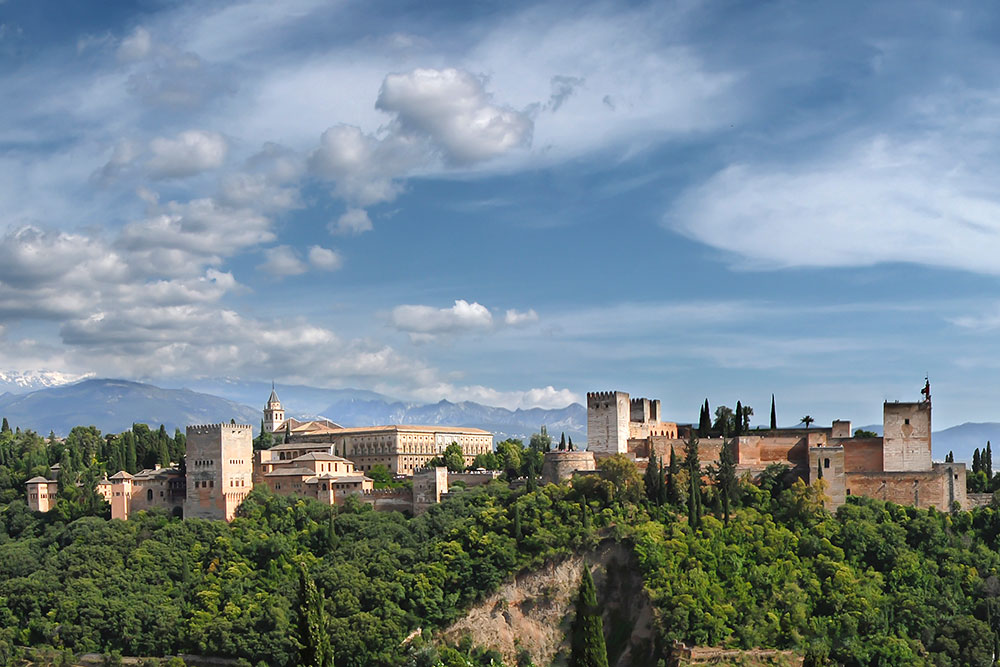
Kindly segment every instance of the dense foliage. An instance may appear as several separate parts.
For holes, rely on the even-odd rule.
[[[270,665],[318,664],[357,665],[486,665],[498,654],[471,646],[434,647],[432,636],[516,571],[572,552],[587,551],[602,539],[615,538],[631,546],[654,608],[660,651],[675,639],[698,645],[791,648],[806,656],[807,664],[989,666],[1000,649],[1000,511],[993,507],[942,514],[853,497],[833,515],[826,510],[822,484],[792,483],[780,466],[767,470],[755,483],[734,478],[729,461],[703,472],[692,454],[696,439],[642,476],[624,456],[604,461],[601,476],[578,476],[571,485],[535,487],[541,452],[516,441],[503,442],[491,456],[509,478],[528,476],[518,489],[501,482],[459,493],[420,517],[375,512],[353,501],[337,508],[254,490],[233,523],[172,519],[162,514],[141,512],[128,522],[106,520],[103,506],[87,491],[95,478],[120,456],[126,467],[173,457],[183,442],[139,425],[125,434],[104,436],[90,428],[77,428],[63,441],[8,429],[0,430],[0,665],[7,662],[17,646],[49,646],[62,650],[162,656],[182,652],[227,656]],[[44,516],[29,512],[23,500],[23,481],[57,463],[66,474],[58,507]]]
[[[168,655],[179,651],[239,657],[272,665],[295,664],[299,657],[298,601],[302,588],[299,566],[306,567],[323,601],[336,665],[394,665],[435,654],[417,641],[402,642],[415,628],[437,628],[456,618],[466,606],[494,589],[512,572],[556,555],[593,546],[601,528],[613,521],[614,513],[595,500],[585,522],[579,493],[567,487],[549,486],[537,493],[519,494],[498,483],[465,492],[417,518],[373,511],[355,503],[332,509],[315,502],[278,497],[255,489],[233,523],[171,519],[161,514],[141,512],[127,522],[85,518],[64,524],[53,512],[43,517],[30,513],[19,500],[0,511],[0,627],[10,628],[0,641],[0,655],[12,645],[49,645],[79,652],[116,650],[126,655]],[[512,519],[514,507],[520,520],[516,538]]]

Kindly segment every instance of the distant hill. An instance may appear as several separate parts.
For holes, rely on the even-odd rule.
[[[1000,446],[1000,423],[991,422],[983,423],[974,423],[969,422],[932,433],[932,442],[935,460],[943,460],[948,451],[953,451],[956,461],[971,462],[974,449],[985,447],[987,441],[996,441]]]
[[[87,375],[73,374],[56,371],[41,370],[19,371],[0,371],[0,400],[5,393],[21,394],[36,390],[64,385],[80,381],[90,376]]]
[[[554,409],[533,408],[512,410],[482,405],[474,402],[461,402],[455,403],[444,400],[433,404],[409,404],[398,401],[392,402],[383,399],[373,400],[346,398],[329,405],[322,411],[323,415],[345,426],[367,426],[381,424],[402,424],[447,425],[474,427],[491,431],[500,439],[515,437],[525,439],[538,432],[542,425],[546,425],[549,434],[556,441],[562,432],[573,438],[575,444],[583,444],[586,440],[586,408],[575,403],[564,408]],[[286,409],[293,407],[286,404]]]
[[[63,436],[75,425],[95,425],[104,432],[119,432],[130,428],[134,421],[157,426],[162,423],[170,430],[197,423],[227,422],[231,419],[257,427],[262,417],[263,404],[270,391],[270,383],[246,383],[235,381],[203,381],[196,386],[210,386],[229,398],[188,389],[170,389],[139,382],[111,379],[93,379],[24,393],[5,393],[0,396],[0,416],[6,416],[11,425],[34,430],[45,435],[51,430]],[[403,403],[370,391],[346,389],[335,390],[298,386],[279,387],[279,395],[289,415],[299,418],[325,416],[345,426],[365,426],[387,424],[451,425],[482,428],[495,433],[498,439],[513,437],[527,439],[544,424],[555,440],[563,431],[581,445],[586,440],[586,409],[577,404],[554,410],[536,409],[512,411],[471,402],[453,403],[445,401],[429,405]],[[233,396],[248,397],[255,407],[233,400]]]
[[[147,384],[114,379],[93,379],[71,384],[37,390],[26,394],[8,394],[0,397],[0,415],[5,416],[11,425],[46,435],[51,431],[63,436],[75,425],[94,425],[104,432],[120,432],[130,428],[133,422],[147,423],[155,427],[162,423],[171,433],[175,427],[183,429],[189,424],[227,422],[231,420],[258,425],[262,414],[260,410],[211,395],[186,390],[164,389]]]

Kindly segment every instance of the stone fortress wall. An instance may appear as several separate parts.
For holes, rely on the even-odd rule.
[[[760,429],[732,438],[699,438],[699,454],[703,468],[718,463],[722,447],[732,447],[738,474],[757,475],[772,464],[785,465],[806,481],[825,480],[832,510],[844,503],[848,495],[861,495],[924,508],[933,506],[946,511],[956,504],[968,508],[965,463],[934,463],[931,456],[931,410],[929,382],[923,390],[924,400],[917,402],[884,402],[884,437],[854,438],[850,420],[835,420],[830,427],[804,428]],[[644,399],[631,400],[625,391],[588,392],[588,449],[598,459],[617,453],[629,455],[643,468],[652,454],[668,464],[672,452],[681,457],[693,427],[661,421],[659,401]],[[623,425],[626,414],[629,418],[630,436],[622,443]]]

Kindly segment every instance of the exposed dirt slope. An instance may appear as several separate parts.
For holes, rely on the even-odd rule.
[[[604,628],[610,664],[622,666],[653,663],[653,610],[645,593],[632,556],[627,548],[609,541],[592,552],[573,556],[521,574],[502,586],[500,590],[469,610],[467,615],[442,632],[441,639],[455,645],[467,634],[476,645],[498,649],[509,664],[516,664],[517,653],[523,649],[528,651],[537,665],[565,665],[568,654],[567,635],[572,623],[575,602],[585,558],[595,579],[599,602],[604,609]]]

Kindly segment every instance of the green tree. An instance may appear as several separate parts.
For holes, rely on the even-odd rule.
[[[773,393],[772,395],[771,407],[770,414],[770,429],[775,430],[777,429],[777,425],[775,403],[775,398]]]
[[[982,468],[980,451],[977,447],[974,451],[972,462],[972,472],[974,473],[978,472]]]
[[[562,432],[561,435],[559,444],[558,449],[563,452],[566,448],[566,437],[565,432]]]
[[[521,440],[509,439],[496,444],[496,455],[500,464],[499,469],[504,470],[507,474],[509,479],[514,479],[521,468],[521,455],[523,451]]]
[[[299,642],[302,647],[298,664],[302,667],[333,667],[334,663],[333,649],[330,643],[330,634],[323,599],[311,577],[307,573],[305,565],[299,564]]]
[[[946,463],[950,463],[954,462],[954,456],[953,451],[949,451],[949,452],[946,456],[945,461]]]
[[[735,425],[734,410],[724,405],[719,405],[715,411],[715,420],[712,426],[712,430],[719,433],[732,433],[736,432]]]
[[[568,437],[567,450],[570,451],[574,451],[575,449],[571,436]]]
[[[684,465],[688,473],[689,496],[688,501],[688,513],[689,523],[692,528],[700,527],[702,513],[701,498],[701,469],[699,453],[699,441],[692,432],[686,444]]]
[[[739,485],[736,473],[736,465],[734,452],[735,442],[731,447],[729,443],[724,442],[720,450],[719,463],[713,472],[717,489],[722,501],[724,517],[724,524],[728,526],[731,506],[738,500]]]
[[[853,434],[855,438],[863,439],[870,438],[877,438],[878,434],[872,431],[859,428],[855,430]]]
[[[668,501],[673,505],[678,507],[682,504],[683,500],[680,487],[680,462],[675,452],[673,445],[671,445],[670,455],[670,459],[667,470],[667,493]]]
[[[2,421],[2,425],[0,425],[0,432],[5,433],[10,433],[11,431],[6,417],[3,417]]]
[[[637,503],[643,495],[643,481],[634,462],[623,454],[616,454],[601,460],[598,464],[604,478],[608,480],[614,488],[614,497],[618,503]]]
[[[993,473],[992,460],[991,445],[988,439],[985,450],[985,454],[983,463],[987,478],[991,481],[993,478]]]
[[[812,423],[816,420],[809,415],[804,415],[806,416],[802,417],[800,421],[805,424],[805,428],[808,429],[811,423]]]
[[[698,431],[700,435],[707,436],[712,427],[711,419],[711,415],[708,398],[706,398],[703,405],[699,421]]]
[[[366,475],[373,480],[373,487],[376,489],[383,489],[390,488],[394,481],[391,471],[385,465],[379,464],[373,465],[370,471],[366,472]]]
[[[595,586],[589,568],[585,564],[583,572],[576,605],[571,637],[571,652],[569,662],[570,667],[608,667],[607,651],[604,638],[601,612],[598,606]]]
[[[737,400],[736,407],[733,416],[733,424],[732,435],[738,436],[742,433],[743,417],[743,408],[740,400]]]
[[[457,442],[453,442],[445,448],[443,455],[443,462],[450,472],[461,472],[465,470],[465,458],[461,447]]]
[[[647,499],[651,504],[659,506],[662,501],[662,495],[660,489],[662,482],[662,469],[654,451],[650,451],[647,465],[643,480]]]
[[[472,466],[474,468],[483,468],[487,470],[497,470],[501,469],[498,459],[495,453],[491,452],[487,452],[478,455],[474,458]]]
[[[264,420],[261,418],[259,435],[254,439],[253,444],[254,450],[261,450],[270,449],[274,444],[274,439],[273,434],[266,429],[264,424]]]
[[[546,425],[541,425],[540,432],[532,435],[529,442],[529,449],[535,452],[546,452],[551,450],[552,437],[548,435]]]

